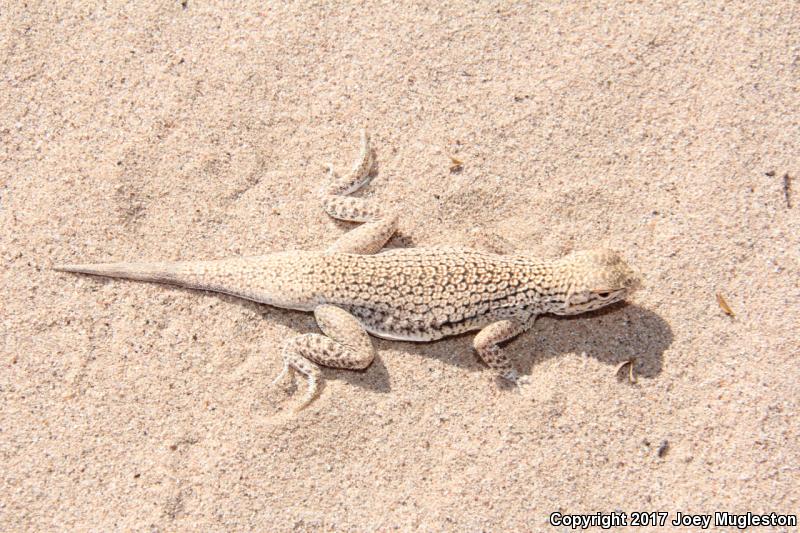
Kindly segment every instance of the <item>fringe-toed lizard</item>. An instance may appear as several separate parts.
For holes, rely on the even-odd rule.
[[[517,384],[522,382],[500,344],[529,329],[539,314],[572,315],[599,308],[623,299],[639,284],[638,277],[616,252],[606,249],[575,252],[556,260],[542,260],[525,253],[500,255],[470,249],[430,248],[394,249],[378,253],[396,230],[397,218],[365,199],[347,196],[368,183],[373,160],[367,133],[362,130],[360,155],[350,172],[339,178],[330,165],[330,185],[324,190],[323,207],[335,219],[364,223],[341,237],[325,251],[283,251],[262,256],[186,262],[81,264],[56,266],[55,270],[163,283],[223,293],[278,307],[313,312],[322,334],[310,333],[289,338],[282,346],[283,367],[273,385],[295,370],[308,378],[308,390],[298,409],[313,401],[322,374],[319,365],[347,369],[365,369],[373,361],[375,352],[368,334],[392,340],[425,342],[478,329],[473,345],[484,362],[500,376]]]

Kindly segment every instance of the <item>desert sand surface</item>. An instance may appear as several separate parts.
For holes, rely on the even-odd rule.
[[[501,2],[411,3],[244,2],[215,4],[188,0],[164,2],[5,2],[0,11],[2,74],[0,81],[0,349],[0,529],[4,531],[319,531],[569,531],[549,524],[550,513],[662,511],[689,513],[800,513],[800,333],[800,7],[797,2],[551,2],[516,5]],[[377,159],[374,180],[362,195],[398,210],[401,234],[389,246],[467,246],[504,253],[529,249],[547,258],[600,245],[617,249],[644,278],[644,286],[625,304],[576,318],[543,317],[507,349],[531,385],[517,391],[498,382],[473,351],[471,334],[425,344],[374,340],[378,359],[364,372],[325,369],[326,384],[315,402],[295,416],[291,410],[306,385],[269,387],[281,367],[279,346],[289,336],[317,330],[312,315],[186,289],[53,272],[54,263],[206,259],[325,247],[353,225],[332,220],[321,211],[318,196],[329,160],[344,171],[358,154],[358,128],[369,129]],[[736,316],[726,316],[715,299],[720,292]],[[666,525],[629,531],[699,530]]]

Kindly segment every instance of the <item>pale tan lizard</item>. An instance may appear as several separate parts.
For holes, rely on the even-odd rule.
[[[228,294],[282,308],[312,311],[323,334],[309,333],[288,339],[282,347],[283,367],[274,385],[294,369],[308,378],[308,389],[299,409],[314,399],[321,376],[320,366],[362,370],[371,364],[375,352],[368,334],[394,340],[427,342],[473,330],[480,330],[474,339],[474,348],[486,364],[504,378],[519,384],[522,380],[499,345],[529,329],[539,314],[570,315],[596,309],[625,298],[638,284],[638,277],[616,252],[606,249],[575,252],[556,260],[538,259],[526,253],[500,255],[469,249],[429,248],[395,249],[377,253],[397,229],[397,218],[364,199],[347,196],[368,182],[373,159],[367,134],[361,131],[361,153],[350,172],[339,178],[330,166],[331,184],[324,190],[323,209],[334,218],[365,223],[342,236],[325,251],[285,251],[262,256],[203,261],[160,263],[122,263],[59,265],[55,270],[165,283]]]

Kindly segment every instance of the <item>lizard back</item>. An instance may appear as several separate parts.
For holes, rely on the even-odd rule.
[[[396,340],[427,341],[476,329],[499,319],[539,312],[554,299],[542,289],[548,284],[535,282],[549,275],[549,262],[535,261],[523,256],[504,256],[468,249],[419,248],[392,250],[373,255],[318,253],[308,257],[311,268],[306,271],[300,283],[314,288],[311,298],[318,304],[333,304],[347,310],[373,335]]]

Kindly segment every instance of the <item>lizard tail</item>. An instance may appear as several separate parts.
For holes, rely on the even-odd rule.
[[[175,284],[183,281],[179,275],[175,263],[104,263],[102,264],[75,264],[57,265],[52,268],[56,271],[78,273],[117,278]]]
[[[131,262],[57,265],[52,268],[57,271],[161,283],[196,289],[223,293],[284,308],[312,310],[317,303],[311,291],[297,281],[297,273],[305,265],[315,266],[315,253],[276,252],[262,256],[221,259],[202,261],[151,262]]]

